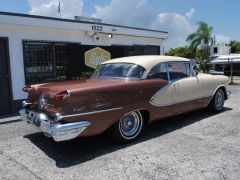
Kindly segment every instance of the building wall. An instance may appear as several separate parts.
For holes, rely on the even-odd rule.
[[[113,34],[113,38],[109,38],[107,34],[102,33],[97,35],[99,38],[99,40],[96,40],[96,36],[91,36],[84,31],[76,30],[62,29],[41,27],[27,26],[22,25],[0,24],[0,37],[9,37],[9,45],[10,61],[12,81],[13,100],[26,99],[26,94],[20,89],[25,85],[24,68],[23,53],[22,40],[33,40],[54,41],[58,41],[80,43],[84,45],[106,46],[117,45],[153,45],[160,46],[162,51],[163,44],[163,40],[158,38],[149,38],[136,36],[116,35]]]
[[[216,45],[218,46],[213,46],[211,47],[210,56],[213,57],[219,56],[222,55],[226,55],[230,54],[230,47],[223,45]],[[215,48],[217,51],[218,52],[215,52]]]

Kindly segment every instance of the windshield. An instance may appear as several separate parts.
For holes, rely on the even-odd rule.
[[[95,71],[92,76],[92,77],[103,78],[123,78],[136,79],[140,79],[144,71],[144,68],[140,66],[135,64],[125,63],[113,63],[111,64],[104,64],[99,66]]]

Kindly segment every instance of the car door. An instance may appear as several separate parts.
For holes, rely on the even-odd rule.
[[[175,113],[179,113],[199,108],[203,106],[203,91],[201,88],[201,82],[199,78],[195,75],[193,75],[191,68],[192,68],[190,62],[169,62],[167,65],[168,72],[169,74],[170,82],[172,90],[172,94],[173,112]]]
[[[155,106],[161,107],[172,106],[172,88],[171,84],[168,83],[158,91],[155,93],[151,100],[151,104]],[[169,79],[167,71],[166,63],[161,63],[159,64],[158,64],[151,69],[148,74],[147,79],[160,79],[164,80],[169,81]],[[171,113],[170,111],[169,113]]]

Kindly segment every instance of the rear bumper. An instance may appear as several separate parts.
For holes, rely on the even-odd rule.
[[[48,137],[52,137],[55,141],[59,142],[60,141],[64,141],[76,138],[77,137],[91,124],[89,121],[82,121],[73,123],[69,123],[65,124],[55,123],[50,119],[49,119],[47,115],[43,113],[38,113],[24,109],[19,111],[22,120],[32,125],[37,128],[43,132],[44,132],[44,135]]]
[[[229,98],[232,93],[233,92],[229,89],[226,90],[227,100]]]

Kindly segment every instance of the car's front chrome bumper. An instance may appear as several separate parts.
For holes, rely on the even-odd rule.
[[[47,115],[43,113],[39,113],[35,112],[24,109],[19,111],[22,120],[28,122],[26,123],[31,124],[35,127],[44,132],[44,135],[48,137],[52,137],[55,141],[64,141],[76,138],[77,137],[91,124],[89,121],[83,121],[65,124],[55,123],[49,119]]]

